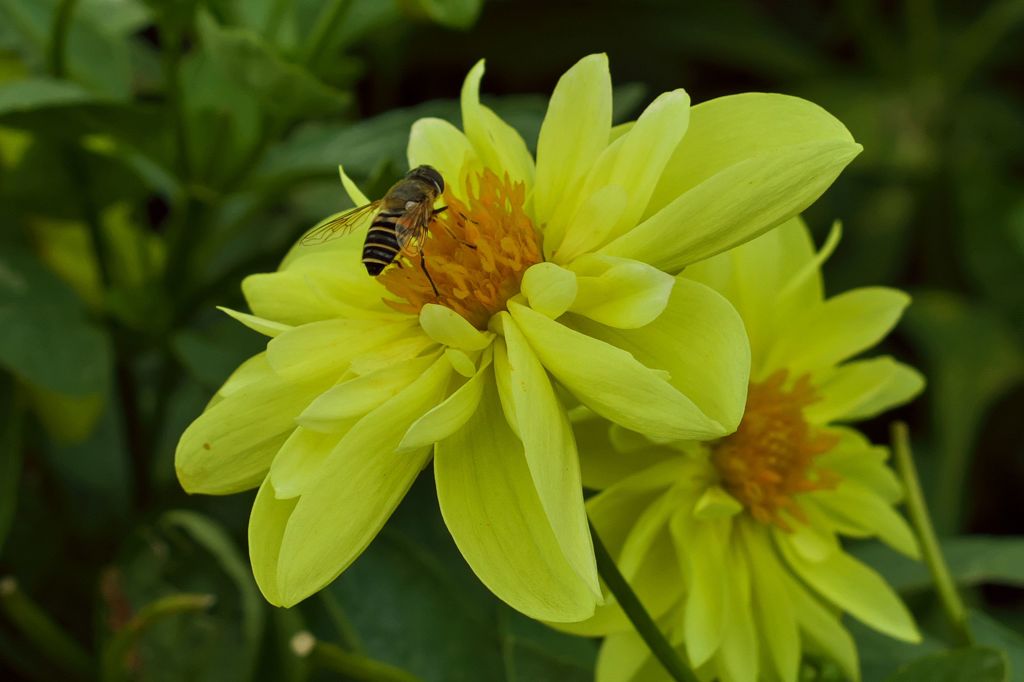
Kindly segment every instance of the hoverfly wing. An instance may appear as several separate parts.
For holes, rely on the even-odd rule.
[[[421,203],[410,210],[403,216],[395,222],[395,228],[397,241],[404,254],[408,256],[419,254],[430,223],[433,217],[433,207],[428,203]]]
[[[323,243],[350,233],[360,224],[362,220],[377,210],[381,204],[381,199],[365,205],[335,214],[323,220],[308,231],[301,237],[299,243],[303,245],[310,245]]]

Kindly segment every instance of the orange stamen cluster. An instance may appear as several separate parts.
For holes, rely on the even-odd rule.
[[[786,387],[787,372],[781,369],[762,382],[750,384],[745,412],[738,430],[714,445],[712,460],[727,491],[741,503],[757,521],[770,523],[788,531],[792,529],[782,513],[806,523],[806,515],[793,498],[800,493],[834,487],[839,482],[834,473],[814,468],[814,459],[833,448],[839,440],[837,436],[812,427],[804,420],[803,409],[818,399],[807,375],[801,376],[790,388]]]
[[[377,278],[401,301],[385,301],[395,309],[416,314],[426,303],[436,303],[454,310],[479,329],[486,329],[492,315],[504,309],[507,300],[518,293],[523,273],[532,265],[542,260],[539,238],[533,224],[524,211],[525,187],[522,183],[512,183],[506,175],[503,180],[490,170],[486,170],[472,183],[467,183],[465,204],[446,189],[443,199],[447,209],[436,216],[421,247],[427,268],[437,289],[436,295],[420,265],[418,254],[404,257],[400,267],[389,268]]]

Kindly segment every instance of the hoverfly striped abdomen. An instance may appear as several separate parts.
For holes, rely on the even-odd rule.
[[[364,242],[362,254],[362,262],[371,276],[376,276],[397,258],[401,250],[397,236],[396,221],[405,214],[401,212],[380,211],[374,219],[368,231]]]

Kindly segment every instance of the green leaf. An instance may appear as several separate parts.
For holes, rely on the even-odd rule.
[[[855,640],[860,659],[862,678],[865,682],[874,682],[885,679],[902,666],[922,657],[943,652],[946,648],[944,644],[925,633],[923,641],[917,644],[912,644],[891,638],[872,629],[847,616],[842,622]]]
[[[925,357],[929,382],[928,394],[934,432],[930,446],[939,459],[930,465],[924,461],[921,470],[933,469],[932,479],[925,478],[926,491],[939,534],[955,532],[962,511],[964,482],[968,477],[975,442],[982,419],[991,405],[1024,377],[1024,354],[1019,343],[998,317],[982,305],[950,294],[928,292],[915,295],[903,326]]]
[[[87,320],[84,307],[67,286],[35,261],[28,253],[13,247],[5,247],[0,256],[0,328],[5,330],[0,336],[0,364],[24,380],[50,390],[77,395],[102,392],[107,383],[112,364],[110,344],[106,335],[101,329]]]
[[[422,16],[447,27],[458,29],[470,29],[476,21],[482,8],[483,0],[402,0],[401,5],[406,12],[413,16]]]
[[[255,584],[247,561],[243,559],[235,545],[223,529],[206,517],[194,512],[183,510],[166,512],[162,518],[164,524],[184,530],[216,559],[224,573],[234,582],[239,594],[244,644],[235,654],[242,678],[250,677],[255,667],[264,625],[263,603]]]
[[[96,97],[77,84],[68,81],[44,77],[31,77],[18,80],[13,80],[0,84],[0,116],[15,113],[24,113],[35,112],[41,109],[63,107],[98,101]]]
[[[1024,587],[1024,537],[986,536],[979,535],[945,539],[941,541],[941,548],[954,581],[960,586],[974,586],[984,584],[997,584]],[[865,543],[854,547],[854,554],[880,571],[892,587],[902,593],[925,591],[933,587],[926,565],[909,559],[878,543]]]
[[[225,73],[252,92],[269,112],[283,119],[333,115],[339,115],[351,102],[350,95],[324,84],[302,67],[283,61],[259,35],[246,29],[220,27],[207,13],[201,13],[198,21],[200,36],[213,59]]]
[[[1009,678],[1005,656],[997,650],[985,647],[970,647],[936,654],[919,659],[904,666],[886,680],[889,682],[1008,682]]]
[[[328,589],[338,600],[368,656],[407,670],[428,682],[452,682],[486,680],[513,682],[592,681],[596,647],[594,641],[562,634],[530,620],[497,601],[476,579],[455,547],[438,511],[430,473],[421,477],[384,530],[357,561]]]
[[[968,614],[968,624],[975,643],[1001,650],[1006,654],[1007,664],[1007,675],[1010,680],[1020,679],[1024,672],[1024,637],[1020,632],[1012,630],[988,615],[979,611],[970,610]]]
[[[131,78],[130,33],[137,25],[137,18],[119,22],[118,17],[123,16],[116,7],[111,11],[98,7],[93,11],[73,11],[67,36],[66,61],[70,78],[95,94],[123,100],[127,99],[131,92]],[[58,0],[0,0],[0,21],[9,22],[16,32],[22,52],[38,62],[43,62],[50,42],[50,33]],[[121,4],[122,8],[136,3],[129,0]]]

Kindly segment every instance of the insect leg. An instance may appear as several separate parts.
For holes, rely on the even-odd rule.
[[[421,251],[420,257],[420,261],[421,267],[429,282],[434,292],[435,298],[439,298],[439,293],[437,288],[427,268],[425,260],[425,255]]]
[[[442,207],[434,209],[433,210],[433,215],[437,215],[441,213],[446,210],[447,210],[448,206],[442,206]]]

